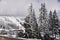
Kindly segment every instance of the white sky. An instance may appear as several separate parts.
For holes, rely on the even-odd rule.
[[[39,13],[39,9],[41,5],[41,3],[45,3],[44,2],[46,3],[46,7],[48,11],[52,10],[52,11],[56,9],[59,16],[60,16],[59,12],[60,14],[60,2],[57,1],[59,0],[0,0],[0,15],[3,16],[19,16],[24,17],[29,14],[28,12],[29,4],[32,3],[33,3],[33,6],[35,10],[35,12],[37,15],[37,17]]]

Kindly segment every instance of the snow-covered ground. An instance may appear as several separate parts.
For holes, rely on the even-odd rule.
[[[24,27],[19,23],[21,23],[25,22],[21,20],[20,17],[12,17],[14,16],[11,17],[7,16],[9,17],[5,16],[0,16],[0,29],[3,25],[3,28],[8,29],[23,29],[24,31]]]
[[[42,40],[40,39],[23,39],[26,40]]]
[[[12,38],[16,38],[16,35],[0,35],[1,36]]]
[[[16,37],[16,35],[14,33],[13,35],[9,34],[9,32],[12,31],[16,30],[20,30],[20,29],[24,31],[22,32],[25,32],[25,28],[20,24],[23,24],[25,22],[19,18],[21,17],[16,17],[10,16],[12,17],[6,16],[0,16],[0,34],[2,31],[4,31],[8,32],[8,34],[4,35],[1,35],[1,33],[0,36],[12,37]]]

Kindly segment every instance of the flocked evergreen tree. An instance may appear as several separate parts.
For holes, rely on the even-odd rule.
[[[42,32],[47,33],[48,31],[48,22],[47,15],[47,11],[45,6],[45,2],[44,4],[41,4],[41,7],[39,11],[40,11],[39,20],[39,25],[41,26],[38,27],[40,32]]]
[[[25,22],[29,24],[28,25],[31,27],[27,28],[26,26],[26,31],[29,31],[27,29],[31,30],[30,31],[30,34],[28,34],[32,37],[36,37],[37,34],[36,34],[38,30],[38,26],[36,18],[34,9],[33,8],[31,3],[29,10],[29,15],[25,18]]]
[[[48,19],[49,23],[49,31],[52,31],[53,23],[52,25],[53,19],[52,21],[53,16],[52,11],[50,11],[49,16],[49,21]]]
[[[53,33],[56,34],[58,33],[59,23],[58,17],[56,11],[57,10],[54,10],[53,15]]]

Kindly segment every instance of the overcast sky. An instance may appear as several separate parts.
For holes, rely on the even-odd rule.
[[[35,8],[35,12],[37,15],[37,17],[39,13],[39,9],[41,5],[41,3],[44,3],[45,1],[46,5],[47,11],[52,10],[52,11],[56,9],[58,14],[58,16],[60,16],[59,12],[60,14],[60,0],[0,0],[0,16],[19,16],[24,17],[29,14],[28,11],[28,9],[31,2],[33,5],[34,10]]]

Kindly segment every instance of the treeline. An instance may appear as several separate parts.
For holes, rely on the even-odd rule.
[[[58,18],[56,10],[55,9],[53,13],[50,9],[50,11],[51,12],[47,13],[47,10],[44,2],[43,4],[42,2],[41,7],[39,10],[40,14],[39,13],[38,23],[37,21],[35,13],[35,10],[33,9],[33,5],[31,4],[28,11],[29,11],[29,15],[27,16],[26,16],[24,25],[25,29],[25,31],[28,35],[28,38],[36,38],[40,39],[40,38],[44,37],[45,34],[48,34],[50,36],[55,34],[55,35],[59,34],[59,28],[58,30],[59,26],[59,18]],[[50,15],[47,15],[48,14]]]

